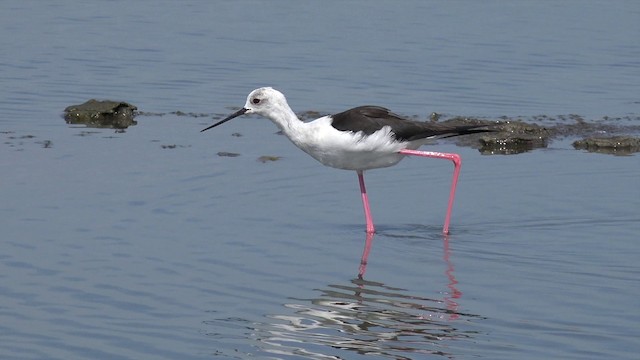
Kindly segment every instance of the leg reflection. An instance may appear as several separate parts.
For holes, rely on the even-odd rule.
[[[458,282],[455,277],[453,264],[450,259],[451,254],[449,244],[449,235],[444,235],[443,248],[444,250],[443,259],[446,265],[445,275],[447,275],[449,292],[445,293],[444,300],[450,315],[448,319],[452,320],[458,319],[459,315],[457,311],[459,306],[456,300],[462,297],[462,293],[456,286]]]
[[[448,281],[447,287],[449,290],[445,292],[443,300],[446,305],[449,315],[449,320],[454,320],[460,317],[457,311],[459,306],[457,299],[461,299],[462,293],[457,287],[458,282],[455,277],[454,266],[451,260],[450,240],[448,235],[444,235],[443,240],[443,257],[446,267],[444,273]],[[366,270],[374,236],[374,233],[367,232],[366,235],[365,244],[362,255],[359,268],[358,277],[359,280],[363,280]],[[363,287],[361,283],[359,287]]]
[[[361,259],[359,268],[358,279],[362,280],[366,271],[366,270],[368,259],[372,244],[372,241],[374,237],[374,233],[372,232],[367,232],[366,235],[365,245]]]

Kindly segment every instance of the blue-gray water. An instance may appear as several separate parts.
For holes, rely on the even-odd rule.
[[[635,359],[640,351],[640,242],[640,157],[610,156],[573,150],[570,138],[554,140],[548,148],[514,156],[487,156],[443,142],[430,149],[460,153],[464,160],[449,238],[440,235],[452,166],[440,160],[406,159],[394,168],[368,172],[367,184],[379,233],[373,238],[363,281],[357,277],[365,241],[364,222],[355,173],[325,168],[290,144],[267,119],[243,118],[202,134],[198,131],[213,121],[210,117],[143,116],[125,133],[65,124],[60,115],[65,107],[91,98],[125,100],[148,112],[229,113],[255,87],[270,85],[284,91],[293,109],[329,113],[362,104],[379,104],[403,114],[427,116],[430,112],[485,117],[578,114],[590,120],[640,114],[640,5],[636,2],[281,2],[13,1],[0,4],[0,359],[82,359],[337,358]],[[281,156],[282,160],[264,163],[256,160],[262,155]],[[239,157],[218,157],[220,151],[241,153]]]

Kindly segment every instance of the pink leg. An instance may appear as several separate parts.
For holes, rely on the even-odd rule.
[[[361,193],[362,200],[365,214],[366,226],[366,233],[374,233],[375,229],[372,218],[367,194],[366,191],[363,175],[363,171],[357,171]]]
[[[425,151],[411,150],[406,149],[399,152],[400,153],[406,155],[418,156],[425,157],[447,159],[453,161],[454,167],[453,178],[450,193],[447,211],[443,228],[443,234],[449,234],[449,230],[450,220],[458,179],[459,174],[461,165],[461,157],[457,154],[449,153],[445,153]]]

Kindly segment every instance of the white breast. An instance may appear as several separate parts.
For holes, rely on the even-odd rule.
[[[287,135],[295,145],[326,166],[349,170],[363,170],[393,166],[405,157],[397,152],[408,147],[408,143],[395,141],[391,135],[389,127],[385,127],[370,135],[337,130],[331,126],[331,118],[324,117],[303,125],[299,130]]]

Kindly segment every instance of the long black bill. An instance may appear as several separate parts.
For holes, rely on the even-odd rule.
[[[230,115],[224,119],[200,131],[203,132],[210,129],[222,124],[232,119],[242,115],[246,113],[249,109],[243,108]]]

